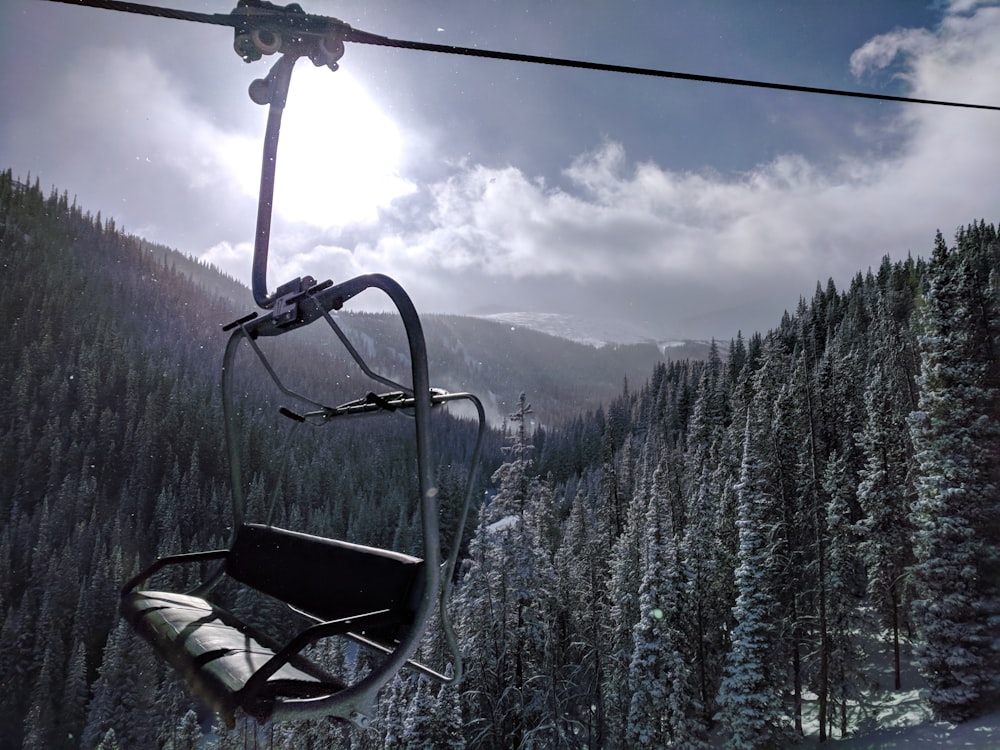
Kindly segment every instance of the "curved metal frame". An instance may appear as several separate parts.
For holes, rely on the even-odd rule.
[[[426,345],[420,320],[409,296],[396,281],[382,274],[368,274],[336,284],[305,277],[285,283],[272,294],[267,289],[267,269],[279,131],[293,68],[299,57],[308,56],[314,63],[337,70],[348,26],[339,22],[314,25],[295,2],[283,8],[258,0],[240,0],[234,15],[239,16],[234,47],[247,63],[260,58],[262,54],[282,53],[265,78],[252,81],[248,92],[255,103],[269,106],[263,151],[252,269],[252,291],[255,303],[266,312],[250,314],[223,328],[232,331],[225,349],[221,381],[226,445],[231,468],[234,532],[244,523],[245,508],[240,457],[236,437],[236,419],[232,377],[239,344],[247,340],[280,391],[319,410],[303,417],[283,408],[284,414],[300,421],[317,416],[323,421],[339,416],[401,406],[413,412],[423,539],[423,593],[408,631],[395,648],[389,650],[347,631],[343,623],[317,623],[291,642],[247,684],[249,700],[276,665],[318,637],[342,634],[387,653],[385,659],[359,682],[320,698],[278,698],[268,718],[282,720],[335,716],[365,728],[379,692],[403,666],[409,664],[442,681],[450,679],[411,661],[419,646],[433,606],[438,604],[442,627],[454,668],[451,682],[461,679],[462,659],[447,610],[447,601],[473,494],[486,423],[482,402],[469,393],[449,394],[432,391],[429,380]],[[403,392],[392,401],[378,396],[333,409],[285,387],[256,343],[259,336],[277,336],[316,321],[323,317],[359,366],[372,379]],[[438,498],[433,479],[430,438],[431,405],[466,398],[478,409],[479,429],[457,533],[445,565],[441,565]],[[398,311],[405,329],[411,357],[411,386],[402,386],[371,371],[330,314],[354,296],[369,289],[379,289],[389,297]],[[223,565],[190,593],[203,597],[223,578]],[[258,20],[280,18],[289,26],[283,33],[262,33]],[[225,555],[224,550],[172,558],[166,562],[212,559]],[[129,589],[157,568],[161,561],[129,582]]]
[[[408,295],[396,281],[382,274],[367,274],[336,285],[315,285],[295,300],[295,315],[291,319],[273,310],[261,316],[254,315],[235,322],[224,355],[221,383],[226,442],[231,469],[234,530],[244,522],[245,506],[240,456],[236,438],[237,431],[233,376],[239,344],[248,340],[280,391],[320,408],[319,415],[328,418],[385,409],[378,399],[356,403],[362,407],[357,412],[345,407],[332,408],[284,387],[255,342],[258,337],[279,335],[325,318],[343,342],[346,338],[329,313],[340,308],[347,300],[367,289],[379,289],[389,296],[399,312],[406,332],[411,358],[411,384],[400,403],[413,410],[423,541],[424,578],[423,594],[407,634],[376,668],[358,683],[324,698],[276,700],[271,718],[275,720],[336,716],[365,727],[378,693],[400,669],[408,664],[437,679],[449,679],[411,661],[419,646],[433,607],[437,604],[453,666],[453,681],[461,678],[462,661],[447,611],[447,601],[475,484],[485,425],[485,414],[480,400],[471,394],[433,392],[430,386],[425,339],[419,317]],[[438,494],[434,484],[430,434],[431,405],[461,399],[470,400],[476,407],[480,423],[457,533],[446,564],[441,565]],[[347,349],[366,373],[380,382],[397,384],[372,372],[349,343]],[[221,569],[191,593],[205,595],[222,577]],[[346,633],[361,644],[376,646],[363,638]]]

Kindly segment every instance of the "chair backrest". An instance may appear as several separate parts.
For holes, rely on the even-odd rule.
[[[336,620],[388,609],[401,625],[410,622],[422,596],[423,577],[423,560],[399,553],[257,524],[246,524],[240,527],[226,560],[226,573],[234,579],[324,621]]]

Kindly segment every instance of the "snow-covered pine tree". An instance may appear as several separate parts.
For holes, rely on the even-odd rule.
[[[67,666],[60,702],[61,716],[59,726],[59,732],[67,747],[75,746],[79,740],[86,714],[86,706],[89,692],[86,680],[87,672],[87,665],[85,645],[82,641],[76,641],[73,647],[73,652]]]
[[[868,574],[867,593],[882,626],[886,628],[893,655],[895,690],[901,689],[900,633],[904,623],[907,584],[906,571],[912,559],[910,513],[914,492],[909,474],[912,449],[906,423],[909,407],[906,386],[899,378],[908,376],[899,367],[899,337],[885,311],[876,318],[873,335],[873,357],[864,398],[866,410],[864,429],[856,437],[864,458],[864,464],[859,473],[857,499],[864,515],[857,525],[860,535],[859,553]]]
[[[196,750],[200,748],[203,735],[196,714],[194,710],[188,710],[178,722],[176,730],[164,745],[162,750]]]
[[[1000,634],[1000,484],[998,480],[1000,445],[1000,409],[997,404],[1000,374],[997,269],[1000,252],[995,229],[977,226],[975,232],[959,233],[958,250],[950,251],[939,232],[928,269],[920,338],[921,363],[918,410],[911,415],[911,430],[917,461],[916,481],[917,497],[911,516],[915,528],[913,577],[915,590],[913,610],[920,637],[917,651],[918,667],[930,686],[928,698],[937,716],[950,720],[963,720],[978,713],[985,696],[994,689],[997,655],[994,646]]]
[[[735,575],[737,597],[734,612],[736,622],[718,698],[720,717],[729,737],[729,746],[738,750],[752,750],[780,745],[785,729],[782,706],[781,689],[784,683],[784,670],[779,668],[777,661],[782,653],[775,572],[776,558],[782,556],[780,537],[776,532],[781,520],[780,500],[773,484],[773,469],[764,458],[765,446],[771,439],[760,413],[768,405],[757,403],[748,411],[744,436],[744,450],[738,489],[737,525],[739,538],[739,563]],[[760,403],[767,398],[759,393]]]
[[[627,747],[626,731],[629,708],[628,677],[634,644],[631,627],[640,620],[639,589],[641,582],[641,561],[644,555],[646,540],[644,527],[645,511],[648,506],[648,482],[640,475],[624,515],[622,531],[613,546],[609,564],[610,569],[608,586],[609,616],[605,624],[604,647],[607,664],[602,692],[607,697],[606,710],[608,745],[619,747]],[[644,461],[648,461],[650,450],[644,449]]]
[[[420,674],[416,681],[416,688],[408,706],[403,723],[400,747],[406,750],[436,750],[437,746],[432,735],[432,728],[436,703],[435,693],[428,678]]]
[[[827,662],[828,728],[838,726],[841,736],[847,733],[848,725],[848,703],[857,700],[858,686],[864,681],[861,672],[862,656],[855,634],[858,623],[858,563],[857,558],[858,532],[851,520],[851,506],[854,482],[847,469],[846,461],[835,452],[829,457],[823,478],[823,490],[828,499],[825,514],[825,583],[826,605],[825,609]]]
[[[685,622],[689,613],[685,593],[687,583],[669,510],[669,499],[655,489],[650,495],[644,528],[648,541],[641,563],[642,577],[639,592],[639,618],[632,629],[633,645],[628,681],[630,699],[627,723],[627,738],[629,747],[661,748],[670,747],[701,748],[706,731],[697,683],[688,665],[690,643]]]
[[[603,689],[606,660],[605,628],[610,619],[607,602],[607,562],[611,553],[608,529],[607,506],[598,504],[580,488],[574,498],[555,560],[559,584],[559,599],[566,605],[563,610],[565,626],[564,641],[565,664],[562,674],[560,692],[582,747],[597,748],[606,746],[605,696]]]
[[[151,650],[138,642],[138,636],[134,635],[125,620],[120,620],[115,628],[109,633],[98,678],[94,686],[94,694],[88,708],[87,722],[83,732],[82,745],[86,748],[94,747],[111,729],[115,729],[115,742],[139,746],[150,746],[154,744],[155,728],[150,721],[155,695],[155,680],[148,679],[161,668],[154,660]]]
[[[114,728],[108,728],[99,742],[96,747],[96,750],[121,750],[121,746],[118,741]]]
[[[384,690],[378,704],[378,712],[377,729],[382,740],[383,747],[402,747],[408,690],[406,678],[398,673],[390,683],[388,690]]]
[[[732,568],[723,564],[724,548],[718,536],[719,520],[726,484],[736,483],[725,478],[727,463],[724,459],[728,413],[727,382],[714,340],[703,372],[688,428],[685,467],[686,524],[679,545],[688,580],[689,634],[689,660],[697,680],[699,697],[707,724],[715,711],[714,703],[722,673],[723,662],[728,643],[725,639],[726,628],[721,626],[729,617],[733,599],[728,596],[732,583]]]
[[[821,715],[825,707],[824,674],[822,661],[823,611],[825,600],[822,588],[822,535],[816,533],[822,525],[823,504],[818,496],[818,432],[815,428],[815,400],[812,382],[807,370],[807,352],[801,348],[786,362],[778,338],[769,342],[769,357],[758,383],[754,406],[758,418],[771,419],[760,454],[767,467],[770,489],[778,503],[780,517],[773,526],[774,540],[771,557],[774,567],[775,595],[779,605],[777,617],[783,636],[783,649],[790,677],[791,717],[796,733],[803,732],[804,691],[809,653],[816,651],[821,655],[817,685],[818,705]],[[786,345],[799,346],[803,335],[799,321],[785,328]],[[812,622],[818,625],[813,633]]]
[[[453,683],[444,683],[436,691],[436,696],[429,707],[429,719],[423,726],[424,735],[422,739],[426,742],[426,746],[435,750],[463,750],[466,746],[463,734],[463,721],[460,694],[460,686]],[[449,678],[453,677],[452,667],[449,663],[444,675]]]
[[[510,671],[507,633],[509,625],[506,607],[508,596],[503,571],[506,565],[505,550],[491,538],[491,528],[496,530],[489,507],[485,505],[479,509],[477,527],[470,541],[468,555],[463,564],[463,577],[455,592],[456,629],[461,650],[466,660],[461,692],[467,716],[467,736],[471,747],[502,748],[510,719],[508,704],[514,692],[507,692],[505,682]]]
[[[490,502],[481,508],[476,531],[471,541],[464,574],[456,595],[457,623],[460,645],[469,660],[462,688],[470,714],[470,745],[494,748],[517,746],[551,746],[559,725],[558,702],[554,698],[554,649],[551,640],[557,609],[557,585],[552,557],[555,527],[552,515],[553,494],[547,484],[530,475],[530,447],[526,419],[531,409],[522,393],[518,411],[510,417],[515,424],[508,460],[492,476],[498,487]]]
[[[56,738],[53,733],[56,714],[54,687],[56,678],[52,646],[46,646],[44,653],[41,668],[34,677],[33,686],[30,690],[31,694],[30,707],[24,723],[24,738],[22,746],[25,750],[46,750],[62,743],[62,738]],[[43,604],[42,612],[44,616],[49,608]],[[42,622],[49,622],[51,627],[51,618],[45,618]],[[43,599],[48,600],[48,591]],[[52,638],[46,638],[50,641],[57,640]]]

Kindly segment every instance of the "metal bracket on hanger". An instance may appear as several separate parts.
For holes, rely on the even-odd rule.
[[[337,62],[344,54],[344,41],[352,27],[338,19],[306,13],[298,3],[281,6],[262,0],[240,0],[231,14],[236,19],[234,49],[241,58],[248,63],[257,61],[263,56],[277,53],[307,56],[317,66],[326,66],[335,71],[339,67]]]
[[[241,20],[235,27],[234,49],[247,63],[259,60],[263,55],[281,54],[265,78],[254,80],[249,86],[249,96],[255,104],[270,106],[264,141],[252,270],[252,289],[255,303],[268,310],[276,305],[287,287],[296,287],[290,292],[296,296],[306,291],[298,278],[283,285],[275,295],[268,294],[267,285],[267,266],[270,238],[277,151],[282,113],[285,106],[293,68],[299,57],[307,57],[317,66],[324,65],[334,72],[339,68],[338,60],[344,55],[344,40],[351,27],[336,19],[308,14],[296,3],[279,7],[264,0],[241,0],[232,14]],[[294,320],[297,313],[282,312]]]

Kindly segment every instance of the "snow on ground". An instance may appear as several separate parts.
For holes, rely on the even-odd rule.
[[[488,526],[486,530],[490,533],[495,533],[515,526],[520,522],[520,518],[515,515],[510,515],[502,518]]]
[[[879,708],[878,727],[867,731],[862,727],[858,727],[858,733],[841,739],[836,737],[820,745],[817,734],[813,734],[796,746],[800,748],[829,748],[837,750],[879,750],[895,748],[973,748],[985,750],[1000,750],[1000,707],[985,716],[959,724],[934,721],[929,715],[929,710],[916,691],[908,691],[897,695],[894,703],[888,703]]]
[[[887,632],[875,636],[858,632],[856,636],[867,658],[864,672],[872,681],[855,702],[851,700],[848,710],[848,734],[842,738],[836,729],[828,741],[819,743],[816,696],[806,694],[803,715],[804,739],[795,746],[801,750],[805,748],[839,750],[878,750],[898,748],[973,748],[985,750],[1000,750],[1000,702],[982,717],[958,725],[934,720],[931,710],[925,699],[925,683],[913,666],[911,642],[904,637],[901,644],[902,665],[901,680],[904,690],[892,691],[893,676]]]

